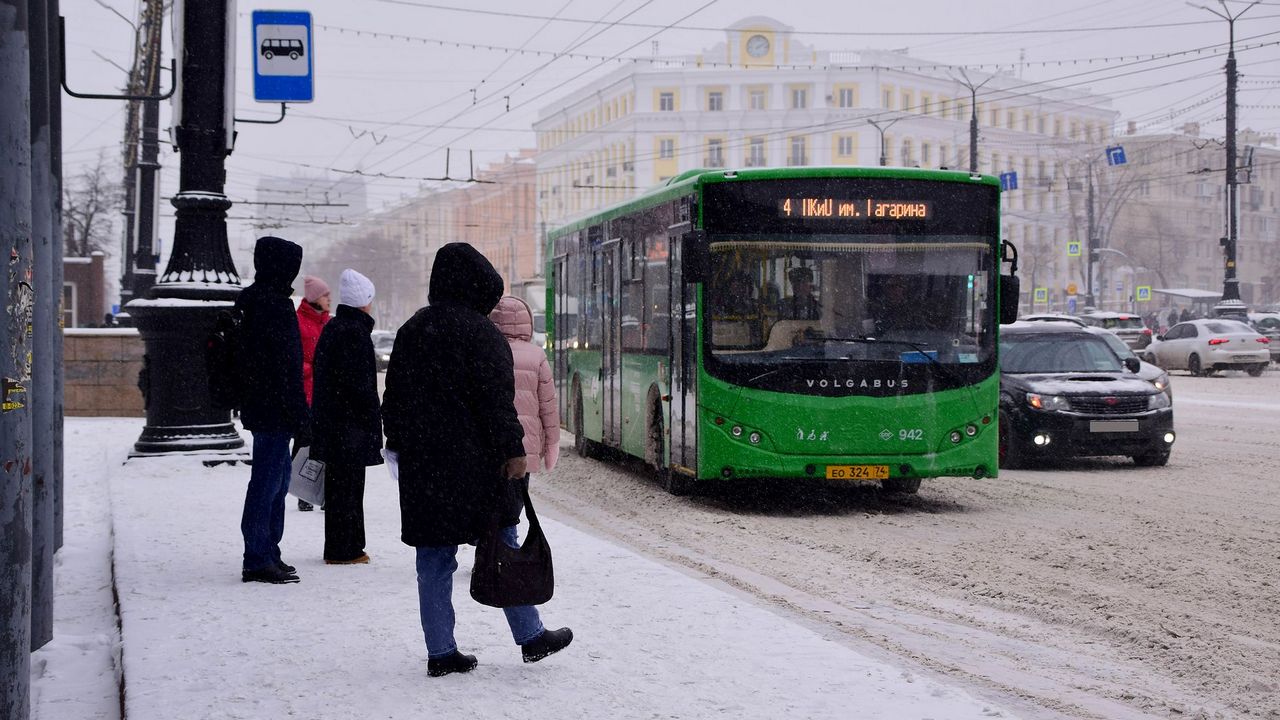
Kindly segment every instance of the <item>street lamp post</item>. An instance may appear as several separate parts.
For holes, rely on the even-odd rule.
[[[892,119],[882,125],[882,123],[873,118],[869,118],[867,122],[876,128],[879,134],[879,147],[880,149],[879,166],[887,166],[887,150],[885,136],[885,132],[894,124],[903,118],[900,116]]]
[[[969,151],[969,173],[978,173],[978,126],[976,92],[993,79],[994,75],[990,76],[981,83],[975,85],[967,76],[966,72],[962,68],[960,71],[963,81],[958,81],[971,92],[971,110],[969,132],[970,136]]]
[[[1242,314],[1248,311],[1241,299],[1237,274],[1238,200],[1236,132],[1236,92],[1237,76],[1234,49],[1234,22],[1261,0],[1255,0],[1233,15],[1227,7],[1225,0],[1220,0],[1221,12],[1210,7],[1188,3],[1193,7],[1205,10],[1227,21],[1229,32],[1229,50],[1226,62],[1226,136],[1225,199],[1227,207],[1227,234],[1222,240],[1224,255],[1224,281],[1222,299],[1214,309],[1220,314]]]

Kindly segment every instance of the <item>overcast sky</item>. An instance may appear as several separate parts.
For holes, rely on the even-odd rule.
[[[1135,63],[1135,57],[1216,49],[1227,41],[1227,23],[1180,0],[1060,0],[1056,2],[976,0],[896,0],[892,2],[721,0],[386,0],[241,0],[238,4],[237,115],[269,119],[279,108],[252,100],[250,14],[253,9],[310,10],[315,26],[316,102],[293,106],[281,125],[240,125],[237,147],[228,161],[228,196],[250,200],[259,175],[323,174],[327,168],[426,178],[444,174],[444,147],[452,148],[451,177],[466,176],[468,151],[475,151],[477,166],[535,142],[530,127],[540,107],[619,65],[604,58],[641,58],[659,55],[693,54],[724,40],[723,28],[750,15],[767,15],[795,28],[797,39],[820,50],[907,49],[912,55],[948,64],[1021,66],[1017,71],[1025,79],[1066,82],[1115,97],[1113,107],[1121,112],[1120,128],[1132,118],[1152,131],[1200,120],[1210,135],[1223,133],[1223,59],[1204,52]],[[138,3],[132,0],[61,0],[67,27],[68,77],[73,89],[101,93],[120,86],[132,56],[132,31],[123,18],[137,19]],[[1280,128],[1280,0],[1263,0],[1237,23],[1237,51],[1242,75],[1239,126],[1275,134]],[[101,153],[118,163],[124,103],[64,98],[64,144],[68,178]],[[417,191],[419,180],[378,179],[369,183],[372,209]],[[177,157],[165,151],[162,193],[177,191]],[[232,224],[233,243],[253,229]],[[1248,4],[1231,0],[1226,6],[1236,13]],[[433,40],[489,48],[442,46]],[[162,109],[162,126],[168,126],[169,107]],[[586,57],[551,57],[569,51]],[[234,215],[263,212],[236,208]]]

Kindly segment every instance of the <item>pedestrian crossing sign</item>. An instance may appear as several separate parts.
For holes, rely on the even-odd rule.
[[[1047,304],[1048,300],[1048,289],[1044,287],[1034,288],[1034,304]]]
[[[1136,286],[1135,291],[1135,300],[1139,302],[1149,302],[1151,299],[1151,293],[1152,289],[1151,286]]]
[[[1069,241],[1067,244],[1067,257],[1078,257],[1082,256],[1082,243],[1079,241]]]

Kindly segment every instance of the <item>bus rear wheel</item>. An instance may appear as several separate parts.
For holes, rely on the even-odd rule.
[[[573,418],[574,446],[575,452],[581,457],[590,459],[598,456],[598,444],[585,437],[584,428],[584,409],[580,385],[576,379],[573,388]]]

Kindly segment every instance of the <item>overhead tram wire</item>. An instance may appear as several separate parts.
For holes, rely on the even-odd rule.
[[[618,23],[635,14],[653,2],[653,0],[646,0],[643,4],[622,16],[620,20],[600,22],[603,26],[589,37],[579,40],[582,36],[581,34],[568,44],[568,52],[573,51],[618,26]],[[501,93],[509,91],[513,88],[523,87],[528,81],[565,55],[562,53],[504,85],[489,98],[499,98]],[[443,145],[436,148],[425,156],[419,156],[409,163],[403,164],[393,168],[390,172],[397,172],[406,166],[420,161],[439,151],[440,147],[447,148],[468,135],[467,133]],[[486,106],[491,103],[488,98],[483,101],[476,103],[442,122],[448,123],[475,109],[479,106]],[[431,131],[418,134],[415,142],[430,136]],[[708,6],[718,0],[710,0]],[[582,75],[576,75],[575,79]]]
[[[905,31],[866,31],[794,30],[791,34],[854,37],[915,37],[938,36],[996,36],[1040,34],[1109,32],[1209,25],[1215,22],[1202,20],[1161,23],[1070,28],[991,30]],[[452,6],[408,0],[375,0],[383,3],[428,9],[532,20],[545,20],[548,16],[522,13]],[[676,25],[662,25],[650,23],[620,23],[619,27],[632,27],[645,29],[684,30],[723,32],[723,27]],[[578,18],[557,18],[556,22],[571,23],[591,23],[595,21]],[[1267,16],[1255,16],[1254,20],[1274,18],[1280,15]]]

